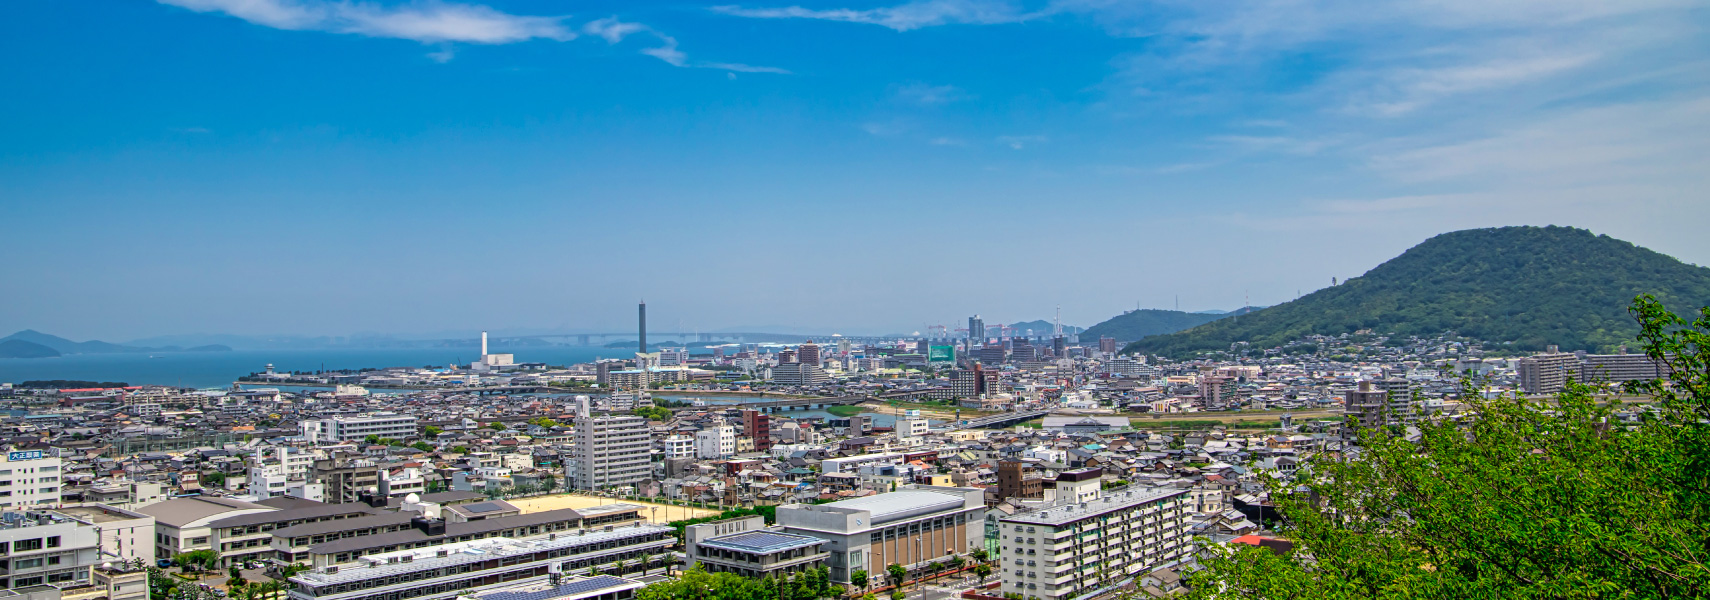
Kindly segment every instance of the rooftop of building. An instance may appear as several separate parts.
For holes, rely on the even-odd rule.
[[[378,513],[380,511],[368,505],[359,503],[339,504],[328,504],[316,502],[314,506],[303,508],[292,508],[267,512],[234,516],[216,520],[209,523],[209,527],[216,528],[235,527],[311,519],[320,519],[339,515],[368,514]]]
[[[364,556],[359,563],[339,566],[336,572],[305,573],[292,577],[293,581],[313,586],[342,583],[461,564],[487,561],[511,556],[625,539],[648,534],[671,534],[675,530],[665,526],[639,524],[610,531],[597,530],[576,534],[556,534],[523,539],[499,537],[430,546]],[[368,536],[345,541],[352,541],[386,536]]]
[[[881,523],[941,511],[958,509],[965,504],[965,498],[960,495],[928,490],[910,489],[839,501],[821,505],[828,508],[867,511],[871,513],[873,524]]]
[[[1131,487],[1109,492],[1098,498],[1085,502],[1067,502],[1016,514],[1000,519],[1006,523],[1019,523],[1052,526],[1058,526],[1101,514],[1187,494],[1191,490],[1168,488],[1151,488],[1135,489]]]
[[[770,531],[751,531],[710,538],[697,543],[697,545],[734,550],[747,553],[762,554],[811,547],[825,542],[820,538]]]
[[[89,505],[65,507],[56,509],[53,511],[81,520],[97,524],[111,522],[136,519],[152,518],[148,515],[100,504],[91,504]]]
[[[153,516],[158,523],[176,527],[219,514],[241,510],[260,510],[273,511],[277,509],[263,505],[226,498],[203,496],[177,498],[140,508],[137,512]]]
[[[535,583],[500,589],[480,591],[468,596],[478,600],[578,600],[612,593],[628,589],[638,589],[647,585],[642,582],[609,575],[570,578],[557,585],[547,582]]]

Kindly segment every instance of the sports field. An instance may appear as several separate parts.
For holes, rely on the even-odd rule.
[[[569,508],[578,509],[616,503],[635,504],[650,508],[641,512],[643,516],[663,523],[672,521],[716,515],[718,511],[698,508],[677,506],[596,496],[587,496],[575,494],[558,494],[554,495],[511,499],[506,501],[527,513],[539,512]],[[650,510],[654,507],[658,507],[657,511]]]

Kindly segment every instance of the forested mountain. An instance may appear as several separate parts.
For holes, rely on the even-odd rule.
[[[1087,329],[1082,335],[1083,343],[1090,343],[1105,335],[1121,341],[1137,340],[1149,336],[1175,332],[1220,319],[1224,318],[1230,314],[1192,313],[1170,310],[1150,309],[1141,309],[1127,312],[1097,324]]]
[[[1218,320],[1177,333],[1147,337],[1125,347],[1127,352],[1181,356],[1204,351],[1228,350],[1233,342],[1247,341],[1255,348],[1270,348],[1309,334],[1334,335],[1368,329],[1380,334],[1433,335],[1448,331],[1529,352],[1553,344],[1567,350],[1609,351],[1632,341],[1639,328],[1626,310],[1636,295],[1651,293],[1676,312],[1689,312],[1710,304],[1710,268],[1695,266],[1633,244],[1577,228],[1550,226],[1465,230],[1435,236],[1357,278],[1236,319]]]

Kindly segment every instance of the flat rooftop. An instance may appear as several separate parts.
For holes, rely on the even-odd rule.
[[[1051,526],[1058,526],[1101,514],[1130,508],[1137,505],[1187,494],[1190,490],[1173,488],[1131,490],[1130,489],[1115,491],[1098,498],[1086,502],[1057,504],[1050,507],[1027,512],[1021,512],[999,520],[1006,523],[1020,523]]]
[[[655,525],[640,525],[605,531],[590,531],[581,535],[559,534],[522,539],[499,537],[445,544],[363,556],[357,564],[339,565],[336,573],[305,573],[294,576],[292,580],[312,586],[336,584],[476,562],[482,562],[502,557],[625,539],[653,533],[665,534],[667,538],[659,543],[668,544],[673,540],[674,528]],[[396,557],[400,562],[389,562]]]
[[[959,495],[923,490],[900,490],[898,491],[833,502],[821,506],[833,508],[869,511],[872,515],[872,522],[876,524],[934,512],[961,509],[965,503],[965,498]]]
[[[819,538],[778,532],[760,531],[750,531],[712,538],[699,542],[698,546],[721,548],[756,554],[764,554],[814,546],[826,542]]]
[[[102,523],[126,520],[149,518],[150,516],[103,505],[86,505],[53,509],[53,511],[78,519],[98,524]]]
[[[557,586],[547,582],[529,584],[507,588],[477,592],[470,595],[478,600],[577,600],[625,590],[638,589],[647,585],[642,582],[609,575],[568,579]]]

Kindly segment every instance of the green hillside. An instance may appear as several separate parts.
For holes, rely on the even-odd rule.
[[[1710,305],[1710,268],[1688,265],[1673,258],[1626,242],[1580,229],[1551,226],[1465,230],[1435,236],[1357,278],[1233,320],[1219,320],[1177,333],[1148,337],[1128,345],[1123,351],[1181,357],[1203,351],[1228,350],[1233,342],[1247,341],[1255,348],[1271,348],[1309,334],[1335,335],[1365,329],[1401,335],[1433,335],[1448,331],[1492,342],[1512,342],[1514,350],[1533,351],[1554,343],[1565,350],[1609,351],[1632,340],[1638,329],[1626,310],[1635,296],[1648,292],[1679,313]]]
[[[1172,333],[1221,319],[1231,314],[1192,313],[1179,311],[1154,309],[1144,309],[1127,312],[1092,326],[1082,333],[1083,342],[1108,336],[1120,341],[1138,340],[1148,336]]]

